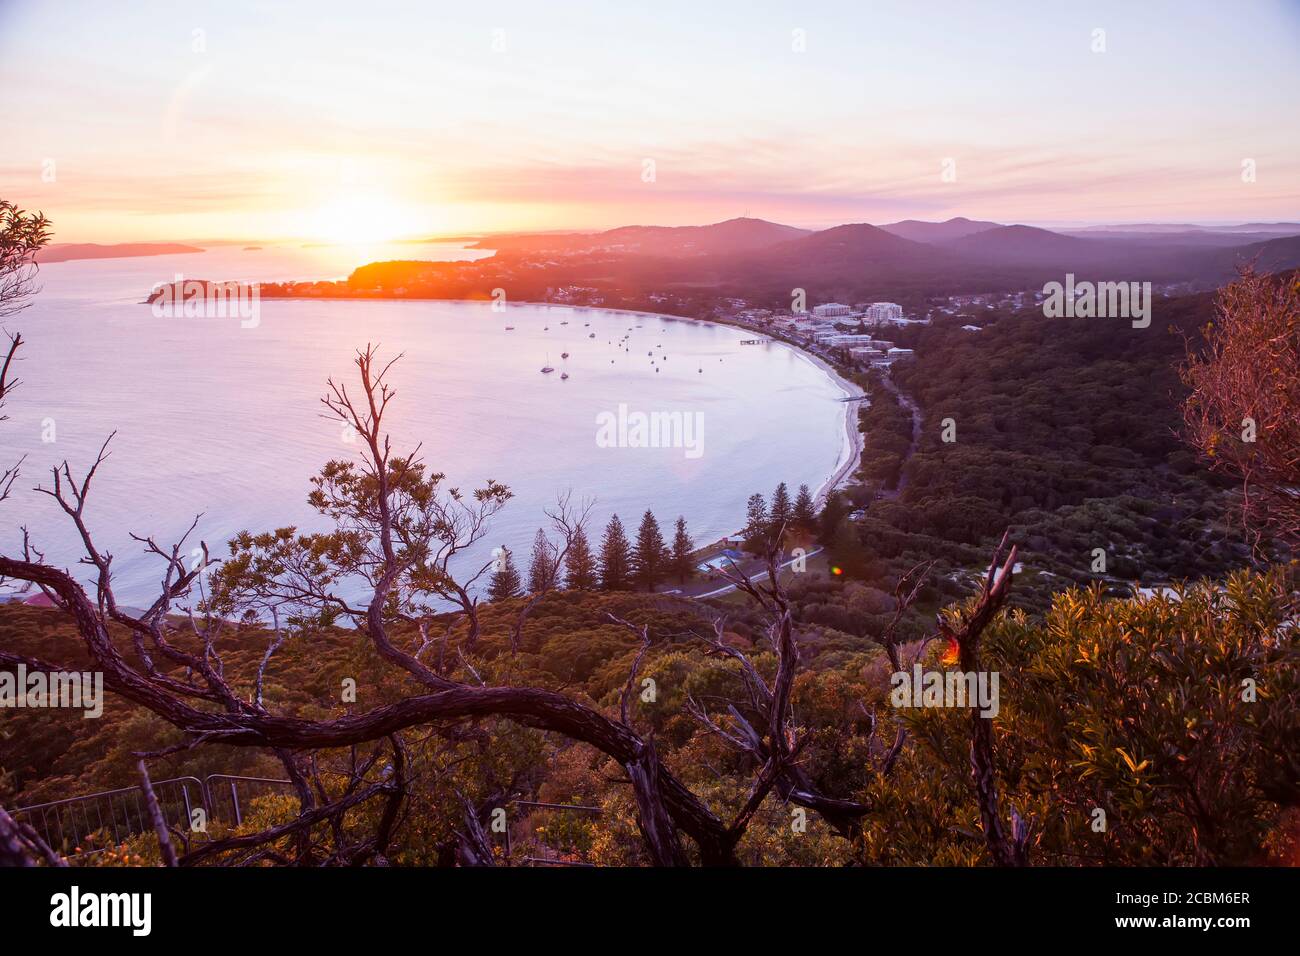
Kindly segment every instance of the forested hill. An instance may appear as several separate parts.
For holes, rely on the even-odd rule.
[[[958,545],[986,545],[1010,526],[1032,566],[1081,582],[1102,578],[1150,583],[1221,572],[1247,562],[1244,539],[1228,520],[1233,487],[1209,475],[1179,440],[1181,386],[1176,368],[1213,313],[1213,297],[1207,294],[1155,301],[1149,328],[1135,328],[1125,319],[1046,318],[1038,311],[955,320],[902,333],[899,344],[916,348],[916,360],[894,366],[894,381],[919,404],[924,418],[919,449],[904,465],[911,419],[881,387],[873,390],[874,406],[863,415],[867,438],[864,473],[888,487],[902,481],[899,495],[872,503],[860,524],[865,548],[943,554],[957,560],[971,553]],[[1105,551],[1106,572],[1092,571],[1097,547]],[[944,420],[950,418],[955,441],[943,442]]]

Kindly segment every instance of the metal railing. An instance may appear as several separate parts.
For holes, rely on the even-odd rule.
[[[137,785],[18,808],[10,813],[15,819],[30,824],[52,849],[65,856],[88,856],[108,848],[104,846],[88,846],[91,835],[103,833],[113,846],[129,838],[153,830],[141,787]],[[203,811],[205,822],[221,820],[232,826],[240,825],[248,801],[277,787],[291,787],[289,780],[214,774],[203,779],[187,776],[152,782],[165,823],[169,828],[191,833],[194,838],[204,838],[204,832],[192,830],[195,808]],[[241,808],[241,789],[244,803]]]
[[[72,861],[96,854],[133,836],[152,831],[152,824],[141,787],[137,785],[17,808],[10,815],[31,825],[50,847]],[[241,824],[250,801],[265,794],[293,788],[290,780],[223,774],[212,774],[201,780],[191,775],[152,782],[166,825],[171,829],[189,833],[192,840],[206,839],[206,833],[192,830],[195,809],[203,809],[207,823],[218,819],[233,827]],[[588,867],[594,865],[581,858],[583,850],[569,846],[555,846],[531,833],[512,836],[513,826],[507,825],[504,838],[507,857],[518,842],[527,854],[519,861],[526,865]],[[601,807],[516,800],[513,805],[524,813],[512,816],[519,824],[536,822],[536,811],[557,815],[576,814],[597,817],[604,813]],[[89,837],[103,832],[108,845],[90,845]]]
[[[292,785],[288,779],[252,777],[222,774],[210,774],[205,779],[208,812],[211,819],[225,820],[237,826],[243,823],[243,810],[240,803],[240,787],[244,789],[245,805],[254,798]]]
[[[581,859],[575,859],[573,851],[554,847],[538,839],[530,832],[525,843],[527,855],[521,857],[521,862],[527,865],[593,867],[594,863]],[[602,815],[604,810],[600,807],[571,804],[563,804],[529,801],[514,801],[512,806],[538,810],[584,814],[594,817]],[[508,858],[513,848],[511,827],[508,823],[505,832],[505,851]],[[531,822],[534,814],[529,811],[520,822]]]

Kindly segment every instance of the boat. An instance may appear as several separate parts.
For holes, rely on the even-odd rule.
[[[566,380],[570,377],[569,376],[567,372],[563,372],[561,376],[561,380]]]
[[[509,331],[514,330],[515,326],[507,326],[506,325],[505,330]]]
[[[569,357],[569,353],[565,352],[562,352],[562,356],[561,354],[562,359],[566,359]]]
[[[541,372],[544,374],[550,373],[554,371],[554,368],[548,365],[541,368]]]
[[[588,337],[591,338],[595,338],[595,333],[590,333]]]

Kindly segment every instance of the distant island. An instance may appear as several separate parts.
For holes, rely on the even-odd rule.
[[[65,261],[92,259],[122,258],[197,253],[205,252],[203,248],[177,243],[130,243],[108,244],[86,243],[67,243],[52,245],[40,251],[36,258],[41,265]]]
[[[1022,225],[956,218],[938,224],[911,220],[879,226],[857,222],[815,232],[757,219],[741,218],[703,226],[628,226],[597,233],[569,232],[503,235],[481,240],[477,247],[495,249],[493,256],[469,261],[403,260],[367,263],[340,280],[261,282],[262,298],[457,299],[493,300],[504,292],[512,302],[530,301],[614,308],[711,318],[749,308],[790,309],[795,289],[803,290],[809,304],[890,301],[919,316],[945,305],[953,297],[1036,290],[1071,273],[1090,280],[1130,280],[1136,275],[1153,282],[1159,295],[1206,290],[1232,278],[1241,264],[1251,261],[1264,272],[1300,267],[1300,236],[1268,232],[1163,232],[1071,234]]]

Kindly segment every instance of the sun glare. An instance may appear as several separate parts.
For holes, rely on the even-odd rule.
[[[420,219],[413,211],[385,198],[355,196],[331,201],[317,209],[310,219],[309,232],[313,238],[330,242],[366,245],[413,237],[420,232]]]

